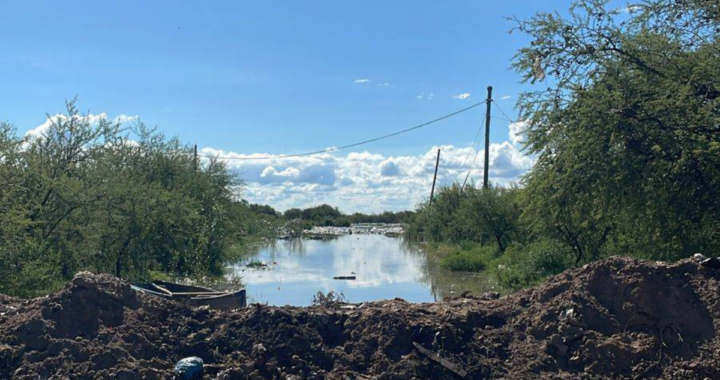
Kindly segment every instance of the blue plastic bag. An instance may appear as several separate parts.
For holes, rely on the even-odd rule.
[[[174,370],[177,379],[188,380],[199,379],[202,375],[204,363],[202,359],[198,357],[190,357],[179,360],[175,366]]]

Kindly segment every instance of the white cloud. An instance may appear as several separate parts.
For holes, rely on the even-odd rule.
[[[522,144],[526,139],[526,130],[528,125],[526,121],[517,121],[519,122],[514,122],[509,125],[509,138],[512,143],[518,145]]]
[[[505,95],[504,97],[503,95],[501,99],[503,100],[507,100],[512,98],[514,96],[510,95]]]
[[[433,99],[435,94],[434,93],[430,93],[426,94],[427,93],[423,92],[417,96],[417,99],[424,100],[431,100]]]
[[[631,5],[633,6],[628,6],[620,9],[619,12],[622,13],[629,13],[631,14],[636,13],[642,10],[642,6],[638,5]]]
[[[419,155],[386,156],[366,151],[318,155],[283,159],[275,156],[256,153],[248,155],[206,148],[201,150],[204,156],[239,157],[263,157],[257,160],[227,160],[228,167],[237,172],[246,183],[243,197],[250,202],[268,204],[280,210],[296,207],[302,208],[327,203],[338,207],[345,212],[380,212],[386,210],[397,210],[414,209],[417,203],[428,197],[434,170],[437,148],[442,149],[438,179],[439,186],[449,185],[455,180],[462,181],[469,169],[471,181],[481,179],[483,170],[482,159],[484,152],[477,152],[471,147],[459,147],[445,145],[432,148]],[[532,166],[533,160],[522,153],[516,145],[508,141],[490,145],[490,180],[502,185],[515,181]]]
[[[386,87],[395,86],[391,83],[385,82],[381,83],[380,83],[376,86],[382,87]]]
[[[50,128],[52,125],[69,119],[68,115],[61,114],[57,114],[53,116],[50,116],[41,124],[36,127],[29,130],[25,133],[25,136],[31,139],[42,137]],[[106,120],[109,118],[105,112],[97,114],[79,115],[75,117],[75,119],[90,123],[92,125],[97,125],[102,120]],[[131,116],[122,114],[111,120],[111,121],[123,124],[128,123],[133,123],[139,120],[138,116]]]
[[[397,176],[401,174],[401,170],[399,165],[398,165],[393,157],[389,159],[384,161],[380,165],[380,173],[382,176],[391,177]]]
[[[454,95],[453,98],[457,99],[464,100],[470,97],[472,95],[469,93],[460,93],[462,94]]]
[[[366,83],[370,82],[370,79],[364,78],[360,78],[362,79],[358,79],[354,80],[354,83],[359,84]]]

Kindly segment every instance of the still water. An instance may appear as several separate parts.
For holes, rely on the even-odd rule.
[[[427,255],[414,245],[406,243],[404,239],[387,237],[380,235],[345,235],[329,240],[282,240],[256,247],[247,260],[231,267],[231,276],[239,278],[246,287],[249,301],[277,305],[290,305],[305,306],[311,304],[314,295],[319,291],[326,293],[330,291],[341,292],[349,302],[372,301],[399,297],[411,302],[432,302],[447,296],[458,295],[467,290],[479,295],[486,291],[497,290],[493,279],[478,273],[449,272],[442,269],[436,259]],[[254,269],[246,266],[248,261],[258,261],[268,264],[267,268]],[[333,280],[337,276],[355,276],[356,280]]]

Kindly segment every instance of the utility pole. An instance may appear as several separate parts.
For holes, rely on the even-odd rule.
[[[489,160],[489,151],[490,143],[489,144],[490,133],[491,105],[492,101],[492,86],[487,86],[488,93],[486,102],[487,108],[486,114],[485,133],[485,144],[484,165],[483,188],[488,188],[488,182]]]
[[[439,164],[440,153],[440,149],[438,149],[437,154],[436,164],[434,174],[431,192],[430,199],[430,203],[431,203],[433,199],[435,186],[436,182],[437,173]]]
[[[197,170],[198,166],[198,157],[197,148],[197,144],[194,144],[194,150],[193,161],[195,170]]]

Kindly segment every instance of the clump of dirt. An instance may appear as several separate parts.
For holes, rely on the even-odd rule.
[[[242,310],[220,311],[190,307],[133,291],[127,283],[108,275],[78,274],[62,291],[47,297],[27,301],[0,296],[0,378],[28,379],[47,378],[98,379],[173,379],[173,365],[184,356],[199,356],[205,363],[204,379],[270,379],[301,380],[324,379],[440,379],[444,378],[491,379],[633,379],[720,379],[720,341],[716,332],[720,325],[720,271],[702,267],[689,260],[671,264],[623,258],[612,258],[554,276],[538,287],[497,299],[496,295],[458,297],[431,304],[411,304],[399,299],[354,305],[327,303],[306,308],[253,305]]]

